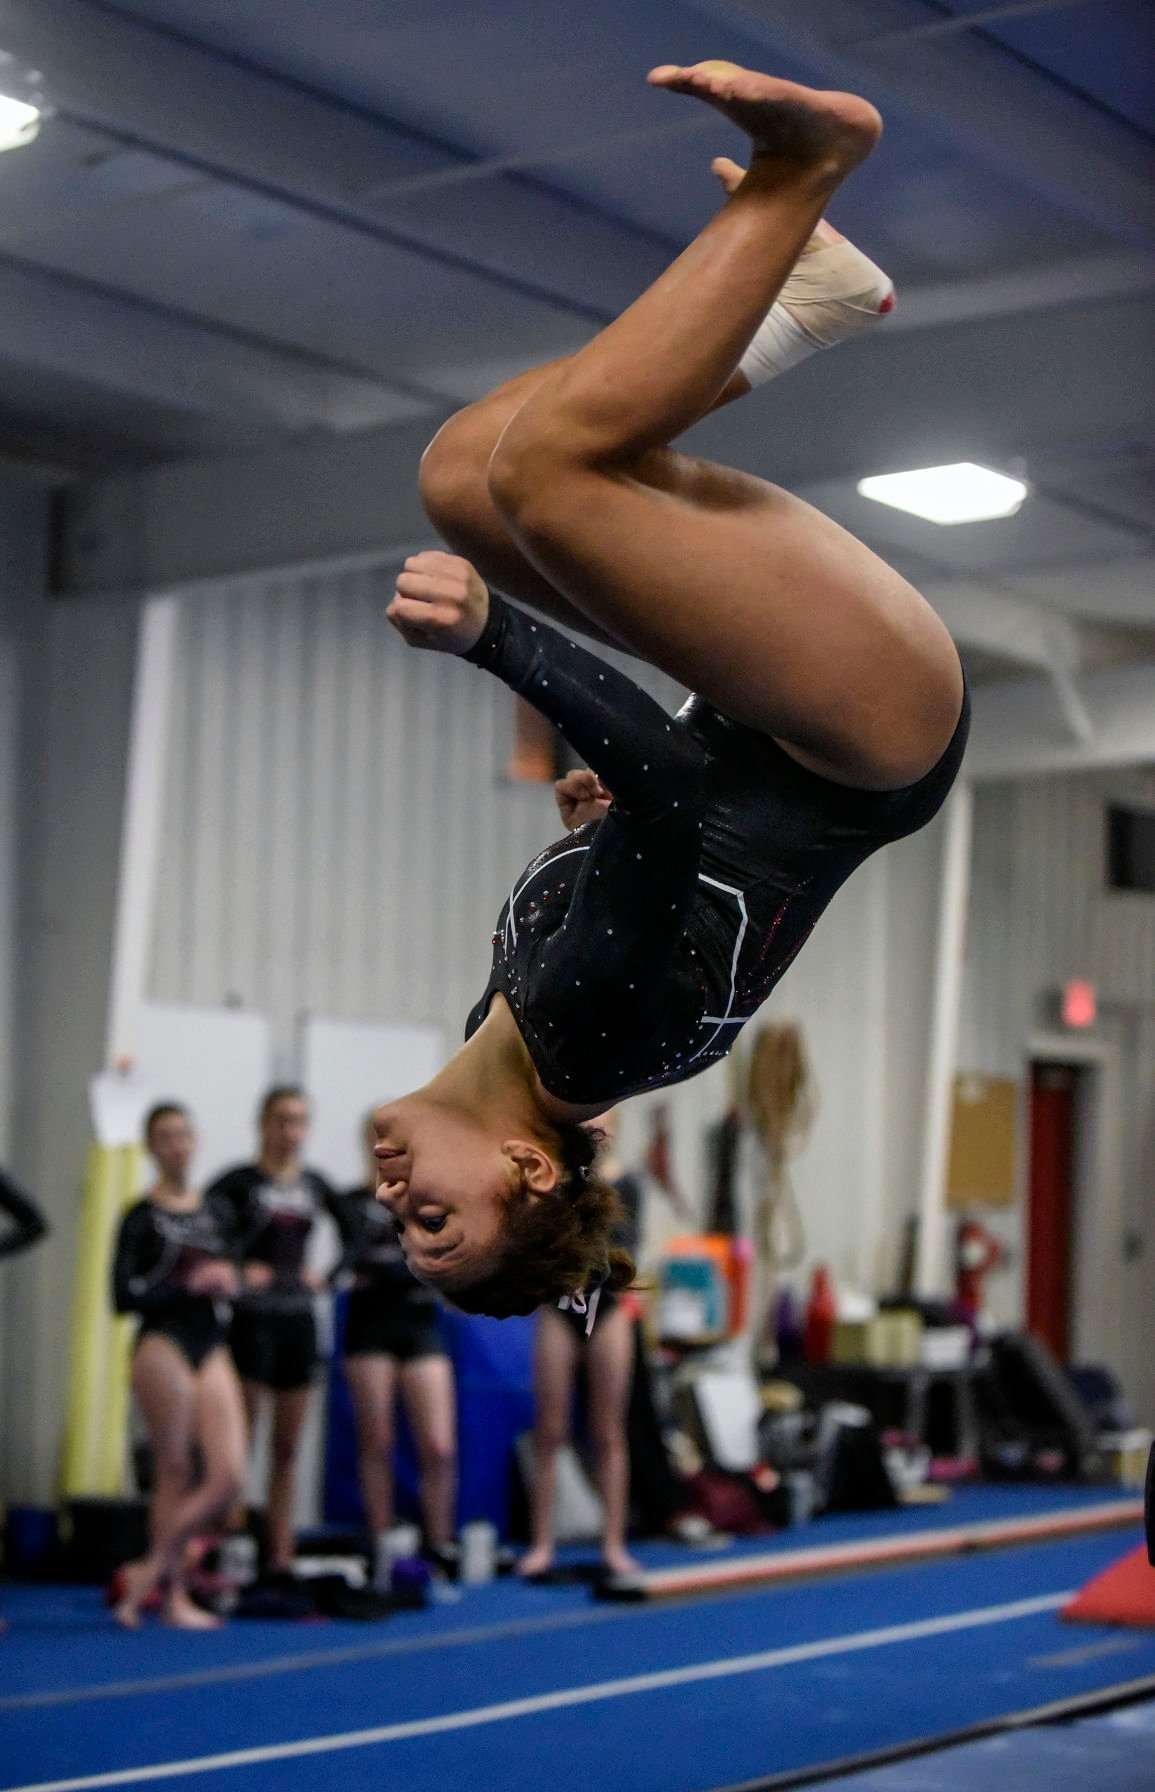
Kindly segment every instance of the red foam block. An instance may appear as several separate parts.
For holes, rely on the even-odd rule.
[[[1125,1625],[1155,1628],[1155,1569],[1149,1564],[1146,1545],[1140,1545],[1091,1580],[1060,1610],[1063,1619],[1092,1623]]]

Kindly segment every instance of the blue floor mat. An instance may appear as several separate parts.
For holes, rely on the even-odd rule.
[[[313,1792],[339,1775],[344,1792],[402,1783],[408,1792],[503,1782],[527,1792],[576,1776],[605,1792],[698,1792],[956,1727],[1155,1671],[1155,1636],[1063,1626],[1050,1607],[1010,1620],[853,1650],[838,1639],[1071,1591],[1134,1545],[1138,1533],[1115,1531],[1074,1540],[642,1609],[594,1606],[580,1585],[535,1590],[506,1582],[468,1591],[461,1603],[368,1626],[235,1624],[219,1634],[192,1637],[154,1627],[130,1637],[112,1628],[93,1590],[10,1588],[0,1716],[0,1786],[198,1760],[215,1753],[287,1745],[398,1723],[461,1722],[461,1714],[509,1701],[561,1696],[655,1672],[685,1672],[685,1684],[649,1688],[419,1736],[262,1762],[220,1774],[178,1772],[167,1782]],[[730,1674],[727,1659],[798,1649],[803,1658]],[[988,1518],[991,1503],[958,1500],[946,1511],[952,1524]],[[839,1541],[832,1519],[784,1541]],[[702,1677],[708,1663],[722,1664],[717,1677]]]

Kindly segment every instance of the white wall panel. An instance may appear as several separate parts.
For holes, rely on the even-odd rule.
[[[508,691],[452,657],[409,651],[383,619],[392,583],[383,569],[244,581],[187,596],[182,603],[179,700],[174,708],[165,855],[150,994],[159,999],[202,1002],[238,1001],[271,1013],[280,1068],[291,1067],[295,1021],[300,1012],[438,1023],[455,1039],[484,981],[493,922],[514,874],[558,825],[549,789],[512,785],[502,774],[514,703]]]

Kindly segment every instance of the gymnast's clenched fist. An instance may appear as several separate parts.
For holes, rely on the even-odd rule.
[[[474,646],[484,630],[489,611],[489,592],[469,561],[436,549],[408,556],[397,579],[395,595],[385,614],[409,646],[460,655]]]

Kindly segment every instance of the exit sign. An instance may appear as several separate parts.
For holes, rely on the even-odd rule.
[[[1073,1028],[1086,1028],[1094,1025],[1097,1017],[1097,1001],[1095,984],[1088,980],[1076,979],[1065,982],[1062,992],[1062,1017],[1065,1024]]]

